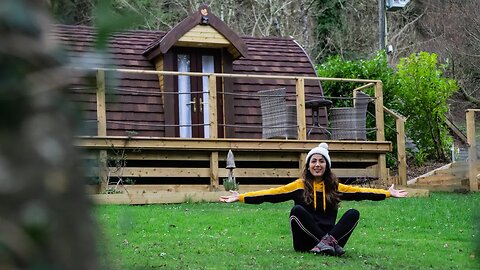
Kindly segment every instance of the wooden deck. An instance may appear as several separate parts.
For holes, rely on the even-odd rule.
[[[112,188],[128,194],[119,201],[131,200],[131,196],[139,196],[139,202],[162,201],[176,193],[172,202],[194,197],[201,198],[209,198],[223,190],[223,179],[227,177],[226,158],[229,149],[234,152],[236,167],[234,173],[242,191],[256,190],[286,184],[301,176],[306,153],[321,142],[328,142],[334,172],[342,182],[350,183],[357,180],[364,181],[375,179],[384,183],[392,181],[386,162],[386,154],[392,152],[392,143],[385,140],[384,114],[394,118],[396,122],[399,165],[395,183],[406,185],[406,160],[404,144],[404,128],[405,118],[383,106],[382,82],[375,80],[362,80],[335,78],[301,77],[265,75],[211,74],[180,72],[129,70],[109,70],[115,72],[134,74],[153,74],[161,76],[207,76],[211,86],[209,98],[209,138],[179,138],[174,136],[152,137],[128,136],[113,136],[109,134],[107,108],[109,104],[106,100],[105,70],[99,68],[97,72],[96,109],[96,136],[77,136],[76,146],[83,152],[84,165],[89,178],[100,183],[99,191],[103,192]],[[217,98],[215,84],[217,78],[266,79],[286,79],[295,81],[295,89],[298,139],[266,139],[235,137],[219,138],[219,130],[224,129],[217,120]],[[320,81],[355,82],[364,85],[353,89],[353,94],[373,87],[373,98],[375,125],[375,141],[320,140],[307,134],[307,127],[305,101],[305,81]],[[193,196],[192,192],[205,195]],[[164,194],[159,198],[160,193]]]
[[[192,192],[207,192],[223,190],[222,179],[228,176],[228,171],[225,167],[228,150],[233,150],[236,166],[234,173],[243,190],[251,190],[285,184],[300,176],[306,153],[312,148],[318,145],[319,141],[305,140],[257,140],[235,139],[196,139],[162,138],[96,137],[79,137],[76,144],[83,152],[88,163],[90,177],[98,176],[108,178],[110,184],[122,179],[123,184],[135,182],[135,185],[127,185],[131,193],[154,193],[158,191]],[[391,142],[347,141],[328,141],[334,173],[345,181],[357,179],[388,179],[387,171],[378,165],[386,154],[392,150]]]

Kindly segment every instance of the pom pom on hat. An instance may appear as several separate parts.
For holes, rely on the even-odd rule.
[[[320,154],[325,158],[328,163],[330,168],[331,168],[331,160],[329,154],[328,148],[328,144],[326,143],[320,143],[319,146],[316,147],[310,150],[307,155],[305,161],[308,162],[309,158],[314,154]]]

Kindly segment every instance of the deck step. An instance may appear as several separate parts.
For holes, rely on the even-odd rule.
[[[426,189],[432,192],[440,192],[438,191],[445,192],[459,192],[461,193],[468,192],[468,187],[463,185],[431,185],[433,184],[420,185],[414,184],[416,185],[412,185],[412,188],[421,189]]]
[[[427,177],[418,179],[416,183],[416,184],[420,185],[427,184],[434,184],[439,185],[443,184],[444,185],[460,185],[465,184],[468,180],[468,178],[464,177],[459,177],[455,175],[450,175],[447,174],[443,175],[434,175]]]
[[[445,165],[413,179],[407,181],[408,187],[421,188],[425,188],[431,191],[439,191],[462,192],[469,189],[469,167],[468,162],[456,162]],[[477,171],[480,166],[480,163],[477,163]]]

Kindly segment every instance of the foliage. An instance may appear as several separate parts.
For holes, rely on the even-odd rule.
[[[116,0],[112,3],[112,7],[117,11],[122,13],[133,14],[140,17],[136,22],[130,25],[129,29],[139,29],[162,30],[167,31],[185,17],[185,14],[176,5],[173,1],[163,1],[141,0],[132,1],[124,0]]]
[[[311,254],[293,252],[288,217],[292,202],[256,205],[205,203],[134,206],[105,205],[96,207],[96,215],[101,226],[104,241],[100,243],[101,250],[108,252],[104,256],[110,269],[317,269],[321,268],[342,269],[477,269],[472,236],[474,225],[473,213],[480,204],[480,194],[457,194],[435,193],[429,197],[423,198],[389,199],[379,202],[364,201],[360,202],[342,202],[340,213],[352,207],[360,210],[361,218],[346,247],[346,254],[343,258],[318,256]]]
[[[408,117],[406,128],[407,135],[415,142],[419,149],[423,149],[428,158],[439,160],[446,160],[449,146],[451,139],[448,135],[448,130],[445,123],[445,114],[448,110],[447,101],[450,96],[457,90],[456,81],[442,77],[443,71],[445,67],[438,64],[436,54],[424,52],[411,54],[409,58],[401,58],[395,78],[396,78],[398,85],[396,89],[396,94],[401,101],[398,105],[402,114]]]
[[[383,85],[383,96],[384,106],[390,108],[395,108],[396,100],[394,93],[397,86],[394,79],[394,73],[393,69],[389,67],[386,54],[383,50],[370,59],[348,60],[343,59],[340,55],[331,56],[323,63],[316,66],[318,77],[343,78],[381,80]],[[351,98],[355,88],[363,85],[366,83],[354,83],[322,81],[322,85],[325,95],[332,98],[334,102],[334,107],[352,106],[352,100],[343,98]],[[385,133],[386,140],[396,143],[396,131],[392,128],[386,128]],[[385,123],[387,127],[395,127],[394,119],[390,118],[385,118]],[[375,120],[371,117],[367,117],[367,127],[375,127]],[[373,88],[368,88],[365,92],[371,96],[375,96]],[[368,135],[372,140],[373,133]],[[372,107],[368,110],[373,114]],[[389,163],[393,162],[389,159]]]
[[[50,10],[53,15],[58,23],[71,24],[88,24],[92,21],[91,13],[94,6],[93,0],[49,0]]]
[[[231,191],[229,190],[237,191],[239,188],[239,183],[237,183],[235,178],[224,178],[223,180],[223,184],[225,191]]]
[[[373,58],[369,59],[348,60],[343,58],[339,55],[330,56],[325,62],[316,66],[318,76],[322,77],[339,78],[366,79],[377,80],[381,80],[383,84],[384,105],[388,106],[394,99],[393,93],[396,86],[394,79],[394,73],[393,69],[389,67],[386,54],[383,50],[375,54]],[[336,82],[324,81],[322,85],[325,95],[336,97],[351,97],[354,88],[364,85],[364,83],[354,83]],[[368,94],[373,95],[373,91],[371,87],[370,90],[366,91]]]
[[[119,194],[123,193],[123,192],[119,190],[115,187],[107,187],[103,192],[102,190],[101,194]]]
[[[419,151],[413,152],[410,151],[408,152],[409,156],[412,156],[414,165],[418,167],[425,165],[425,164],[427,160],[427,156],[426,152],[422,149],[419,149]]]
[[[111,37],[112,33],[119,31],[123,29],[127,29],[136,23],[140,19],[140,15],[138,14],[123,12],[119,10],[112,8],[113,0],[102,0],[94,7],[93,12],[94,23],[97,33],[95,44],[96,48],[100,50],[105,50],[107,46],[108,39]]]
[[[75,123],[75,117],[67,97],[66,86],[73,81],[71,69],[66,67],[62,55],[49,39],[50,20],[44,6],[44,1],[32,0],[1,0],[0,5],[0,142],[0,183],[1,188],[0,217],[0,269],[98,269],[94,237],[96,229],[91,219],[90,206],[87,202],[82,177],[82,170],[72,133]]]
[[[342,24],[341,15],[344,0],[340,1],[336,0],[317,0],[315,8],[318,12],[316,14],[316,25],[315,29],[316,39],[318,43],[316,46],[325,50],[326,50],[323,54],[324,57],[338,53],[337,48],[329,44],[329,37],[332,32],[336,29],[342,28]]]

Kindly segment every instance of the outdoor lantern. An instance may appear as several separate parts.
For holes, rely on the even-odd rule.
[[[386,0],[386,7],[387,11],[395,11],[401,9],[402,9],[411,1],[409,0]]]
[[[226,191],[234,190],[238,190],[238,185],[236,181],[234,173],[234,169],[236,168],[234,158],[233,151],[229,150],[227,155],[226,164],[226,168],[228,171],[228,178],[224,178],[223,184]]]

